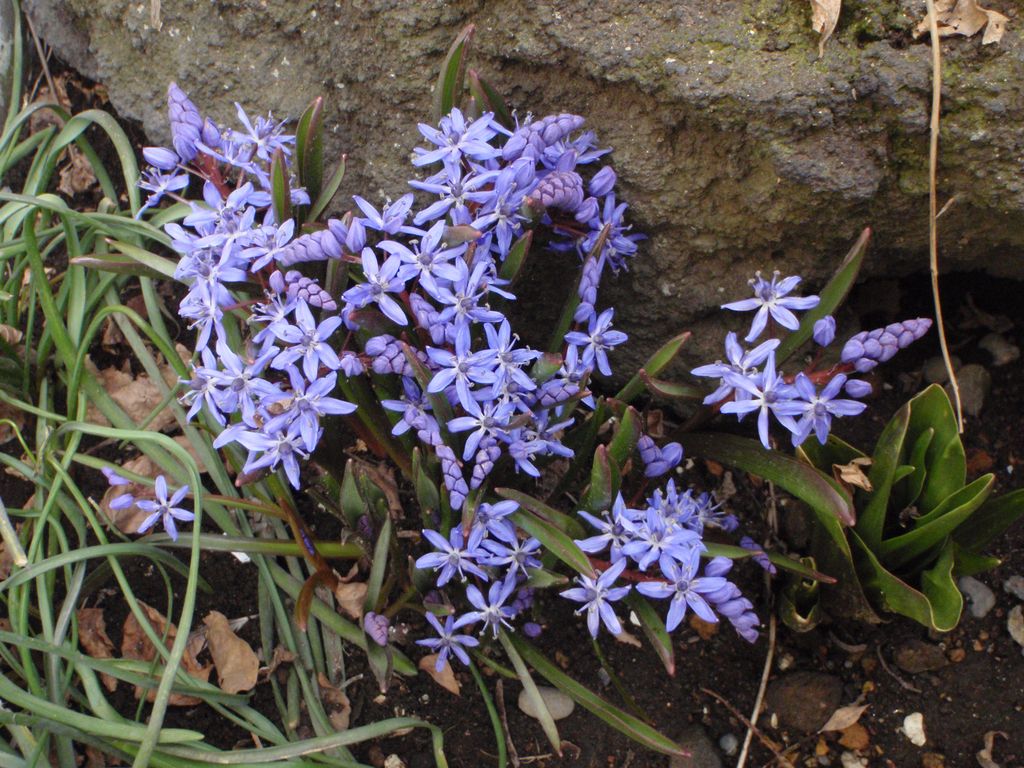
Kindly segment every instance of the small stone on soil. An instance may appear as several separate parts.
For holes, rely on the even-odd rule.
[[[901,729],[904,734],[915,746],[923,746],[927,740],[924,728],[924,719],[922,713],[916,712],[909,715],[905,718]]]
[[[1009,341],[1001,335],[996,333],[989,333],[980,340],[978,346],[991,354],[993,359],[993,365],[999,367],[1013,362],[1019,359],[1021,355],[1021,351],[1019,347]]]
[[[948,661],[942,649],[938,646],[915,639],[911,639],[900,645],[894,652],[894,661],[902,670],[911,674],[916,674],[928,671],[933,671],[947,666]]]
[[[996,599],[992,590],[987,585],[972,577],[966,576],[959,579],[958,584],[961,590],[967,598],[971,615],[975,618],[984,618],[992,609],[995,605]]]
[[[1021,600],[1024,600],[1024,577],[1019,575],[1015,575],[1010,577],[1004,582],[1003,587],[1006,592]]]
[[[977,417],[981,413],[985,400],[991,389],[992,382],[991,375],[985,367],[975,364],[969,364],[957,371],[957,377],[962,407],[965,414],[972,417]]]
[[[841,762],[842,768],[866,768],[869,764],[866,758],[862,758],[852,752],[846,751],[841,754]]]
[[[739,740],[737,736],[731,733],[725,733],[719,740],[719,747],[725,755],[731,757],[738,753],[739,747]]]
[[[922,768],[945,768],[945,758],[941,753],[929,752],[924,752],[921,757],[921,764]]]
[[[553,719],[558,720],[568,717],[574,710],[575,702],[568,696],[559,690],[554,688],[543,686],[538,686],[538,691]],[[522,690],[518,698],[518,706],[520,710],[529,716],[538,719],[538,713],[534,706],[534,703],[525,690]]]
[[[940,355],[929,359],[925,362],[922,371],[924,379],[928,383],[943,383],[948,380],[948,376],[944,360]],[[952,355],[951,360],[954,370],[958,369],[961,364],[960,359]]]
[[[768,705],[783,726],[805,733],[811,733],[817,731],[840,704],[842,696],[842,684],[838,678],[824,673],[810,672],[797,672],[782,676],[769,685],[766,698]]]
[[[722,768],[723,764],[713,743],[704,730],[699,724],[693,724],[688,726],[681,732],[675,741],[692,755],[686,758],[677,756],[671,757],[669,763],[669,768]]]
[[[1011,637],[1015,642],[1024,647],[1024,607],[1017,605],[1009,613],[1007,624],[1008,631]]]

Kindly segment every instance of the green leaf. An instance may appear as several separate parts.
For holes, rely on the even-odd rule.
[[[587,535],[586,530],[577,518],[555,509],[536,498],[517,490],[506,488],[496,488],[495,493],[500,497],[517,502],[523,509],[527,510],[535,516],[552,524],[557,528],[572,537],[582,539]]]
[[[934,429],[935,433],[926,453],[927,474],[918,505],[921,512],[927,512],[951,494],[963,487],[966,480],[966,459],[959,432],[955,413],[944,388],[934,383],[909,401],[911,412],[908,434],[915,436],[930,428]]]
[[[965,486],[945,500],[928,515],[916,521],[915,528],[907,533],[883,541],[877,549],[878,556],[889,568],[896,570],[933,549],[937,549],[948,536],[976,510],[980,507],[991,492],[995,476],[988,474]]]
[[[850,464],[854,459],[864,458],[865,454],[834,435],[830,433],[825,444],[821,445],[817,440],[809,439],[795,449],[796,456],[805,461],[827,475],[831,475],[833,466]]]
[[[954,541],[963,549],[968,552],[979,554],[997,538],[1003,534],[1024,515],[1024,489],[1018,489],[987,502],[970,517],[970,526],[959,526],[953,534]]]
[[[308,107],[299,120],[296,131],[296,166],[300,183],[309,195],[311,201],[318,198],[322,190],[324,166],[323,147],[323,96],[318,96]]]
[[[679,400],[702,401],[707,391],[692,385],[651,378],[642,368],[638,375],[647,389],[655,396],[672,400]]]
[[[390,515],[386,515],[374,548],[373,557],[370,574],[367,580],[367,592],[364,604],[364,611],[377,611],[382,586],[387,569],[388,553],[392,535],[392,525]]]
[[[463,89],[467,60],[473,35],[475,31],[475,25],[471,24],[465,27],[457,36],[451,46],[442,65],[435,89],[435,104],[434,111],[435,123],[450,112],[459,102]]]
[[[608,446],[608,451],[611,457],[620,468],[624,466],[631,456],[641,435],[641,417],[634,407],[629,406],[625,411],[615,430],[613,437]]]
[[[470,69],[468,73],[470,91],[484,109],[493,113],[496,121],[510,132],[516,129],[516,122],[508,110],[505,100],[491,84],[485,80],[474,70]]]
[[[872,231],[866,227],[848,253],[834,276],[820,293],[820,301],[817,306],[804,314],[798,330],[788,335],[776,350],[776,360],[780,366],[787,359],[812,336],[814,323],[827,315],[833,314],[846,297],[853,285],[860,270]]]
[[[520,505],[522,507],[510,515],[510,519],[514,522],[529,535],[537,539],[544,548],[575,571],[586,576],[595,576],[595,571],[587,556],[575,543],[570,537],[550,522],[539,517]],[[499,490],[499,495],[503,495]]]
[[[613,728],[646,748],[668,755],[685,757],[689,755],[680,746],[637,718],[616,707],[565,674],[526,640],[516,637],[512,637],[507,640],[513,645],[525,661],[550,683]]]
[[[158,256],[143,248],[127,243],[119,241],[109,241],[109,245],[119,253],[127,257],[141,266],[166,278],[173,279],[176,266],[174,262],[166,258]]]
[[[314,201],[309,213],[308,221],[317,221],[330,204],[337,192],[345,175],[347,159],[347,155],[342,155],[336,168],[330,179],[319,195]]]
[[[956,624],[949,625],[947,619],[948,610],[943,611],[942,618],[937,618],[928,597],[920,590],[912,587],[892,573],[869,551],[854,530],[850,534],[859,563],[858,568],[864,588],[880,608],[903,615],[924,626],[944,632],[951,630]]]
[[[947,631],[957,626],[963,609],[963,597],[953,576],[955,561],[955,543],[951,540],[947,540],[933,568],[925,571],[921,578],[922,590],[929,602],[932,612],[932,623],[938,631]]]
[[[820,586],[817,581],[793,575],[789,577],[785,586],[780,593],[779,606],[779,615],[785,625],[794,631],[800,633],[809,631],[818,625],[823,616],[820,601]],[[813,557],[801,558],[802,564],[813,570],[815,562]]]
[[[511,284],[515,283],[520,274],[531,247],[533,236],[535,230],[530,229],[513,243],[499,271],[499,277],[503,280],[507,280]]]
[[[530,673],[514,641],[507,634],[504,629],[499,632],[499,639],[514,668],[527,696],[531,702],[544,732],[556,753],[561,757],[561,740],[553,718]]]
[[[640,622],[641,628],[663,664],[668,675],[673,678],[676,670],[674,648],[671,636],[666,630],[664,622],[650,603],[634,590],[629,593],[626,598],[626,603],[636,615]]]
[[[851,526],[854,521],[854,512],[849,494],[830,478],[807,464],[774,451],[770,451],[754,440],[720,433],[691,433],[679,436],[679,440],[688,454],[710,458],[736,467],[769,480],[805,502],[814,510],[819,519],[830,518]]]
[[[616,396],[617,400],[628,404],[642,392],[645,382],[643,378],[643,374],[652,379],[660,373],[675,359],[682,347],[690,338],[692,334],[687,331],[672,338],[660,347],[620,391]],[[650,384],[646,385],[650,388]]]
[[[581,501],[584,508],[591,513],[596,513],[610,509],[621,484],[621,473],[617,464],[610,456],[606,446],[600,444],[595,451],[589,486]]]
[[[141,265],[135,261],[126,261],[113,259],[109,253],[97,256],[83,256],[70,259],[69,264],[118,274],[124,274],[155,279],[162,279],[168,276]]]
[[[904,482],[894,481],[892,505],[894,509],[904,509],[914,505],[920,495],[928,476],[926,461],[927,451],[935,435],[935,430],[929,427],[917,435],[912,437],[913,441],[910,447],[909,455],[904,459],[911,472],[906,474]]]
[[[417,502],[422,514],[427,515],[440,510],[440,495],[437,485],[430,477],[424,468],[422,454],[419,447],[413,449],[413,478]]]
[[[359,491],[355,475],[355,462],[352,458],[346,461],[341,490],[340,506],[346,521],[350,528],[355,529],[359,520],[367,511],[367,506]]]
[[[866,506],[862,509],[856,526],[858,533],[869,547],[876,548],[880,545],[884,532],[891,494],[896,472],[901,463],[900,459],[911,416],[911,407],[909,403],[901,407],[886,426],[878,440],[868,476],[873,488]]]
[[[996,557],[977,554],[971,551],[963,549],[957,544],[955,558],[955,571],[958,576],[974,576],[992,569],[1000,565],[1002,561]]]
[[[271,192],[274,215],[277,222],[285,222],[292,217],[291,194],[287,168],[283,150],[279,147],[273,154],[271,162]]]

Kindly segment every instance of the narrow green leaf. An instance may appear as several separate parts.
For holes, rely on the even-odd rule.
[[[308,221],[317,221],[326,210],[334,198],[344,178],[346,169],[347,159],[347,155],[342,155],[335,170],[330,179],[319,195],[314,201],[309,213]]]
[[[499,271],[499,277],[503,280],[507,280],[510,284],[514,284],[520,275],[531,247],[533,236],[535,230],[531,229],[513,243]]]
[[[453,42],[443,62],[435,88],[435,104],[434,111],[435,123],[457,106],[463,90],[465,74],[468,56],[476,26],[470,23],[457,36]]]
[[[271,161],[271,187],[272,205],[276,222],[283,223],[292,217],[292,210],[289,180],[283,151],[280,147],[274,151]]]
[[[561,739],[553,718],[530,673],[515,643],[503,629],[499,634],[499,640],[514,668],[527,696],[531,702],[537,717],[552,747],[560,758],[562,754],[561,745]]]
[[[575,538],[583,538],[587,535],[586,530],[577,518],[555,509],[536,498],[517,490],[506,488],[496,488],[495,493],[500,497],[517,502],[524,509],[543,520],[552,524],[558,529]]]
[[[641,624],[641,628],[654,649],[670,677],[674,677],[676,670],[674,648],[672,639],[665,627],[664,622],[650,603],[634,590],[630,592],[626,599],[627,604],[635,613]]]
[[[636,447],[641,434],[641,416],[631,405],[625,411],[616,428],[608,447],[608,451],[611,457],[620,468],[625,466]]]
[[[386,515],[375,545],[370,573],[367,582],[367,592],[364,604],[364,611],[377,611],[381,589],[387,569],[388,553],[392,535],[392,525],[390,515]]]
[[[485,80],[474,70],[470,69],[468,75],[471,91],[484,109],[493,113],[497,122],[509,131],[515,130],[516,124],[514,119],[508,109],[505,101],[497,90]]]
[[[754,440],[720,433],[684,433],[677,438],[689,455],[711,458],[736,467],[769,480],[808,504],[820,518],[829,516],[847,525],[854,524],[854,512],[849,495],[834,481],[811,466],[777,452],[768,450]]]
[[[367,511],[367,506],[359,491],[355,475],[356,471],[354,459],[350,459],[346,462],[341,489],[340,507],[347,523],[351,529],[355,529],[359,520]]]
[[[675,359],[682,347],[690,338],[692,334],[687,331],[672,338],[660,347],[620,391],[616,396],[617,400],[626,403],[631,403],[642,391],[646,382],[643,378],[644,373],[652,381]],[[651,389],[651,384],[647,382],[647,387]]]
[[[170,259],[158,256],[147,250],[138,246],[119,241],[110,241],[109,245],[118,252],[151,271],[156,273],[165,278],[174,279],[175,265]]]
[[[685,757],[689,754],[681,747],[642,721],[608,702],[565,674],[527,641],[521,638],[515,637],[509,639],[524,660],[551,684],[566,694],[583,707],[615,729],[646,748],[668,755]]]
[[[414,486],[418,504],[422,514],[430,514],[440,509],[440,494],[437,484],[431,479],[423,465],[423,458],[420,450],[417,446],[413,452],[413,474]]]
[[[296,166],[300,183],[309,195],[311,201],[317,199],[321,193],[323,182],[324,161],[323,154],[323,111],[324,99],[319,95],[307,108],[299,120],[296,131]]]
[[[974,576],[992,569],[1000,565],[1002,561],[998,557],[982,555],[963,549],[957,544],[955,558],[955,571],[958,576]]]
[[[969,552],[979,554],[1007,530],[1024,515],[1024,489],[1019,489],[988,501],[970,517],[970,526],[959,526],[952,536],[960,547]]]
[[[880,545],[883,536],[895,474],[901,463],[901,457],[910,419],[910,407],[909,403],[899,409],[886,426],[877,442],[874,456],[868,475],[873,488],[866,506],[861,510],[857,525],[858,533],[869,547],[875,549]]]
[[[814,323],[827,315],[833,314],[847,296],[854,283],[862,265],[871,234],[870,228],[866,228],[847,254],[834,276],[819,294],[821,300],[817,306],[804,314],[798,330],[788,335],[776,350],[776,359],[779,366],[812,337]]]
[[[539,540],[543,547],[576,572],[588,576],[595,576],[595,571],[587,556],[575,543],[571,538],[551,523],[522,508],[511,514],[510,518],[529,535]]]
[[[81,256],[69,260],[70,264],[112,273],[148,277],[155,279],[162,279],[167,276],[142,265],[135,261],[123,261],[105,257]]]
[[[923,489],[928,476],[926,460],[926,455],[935,434],[935,430],[929,427],[914,437],[905,463],[911,468],[904,481],[899,483],[893,490],[892,506],[896,509],[905,509],[915,504]]]
[[[707,391],[694,385],[687,384],[652,378],[642,368],[638,375],[646,388],[655,396],[672,400],[686,400],[700,402],[705,396]]]
[[[877,549],[879,558],[889,569],[896,570],[933,549],[937,549],[948,536],[976,510],[982,505],[992,490],[995,476],[988,474],[962,488],[937,506],[932,513],[917,521],[915,528],[907,533],[883,541]]]
[[[617,464],[610,456],[606,446],[601,445],[595,450],[589,486],[582,500],[583,507],[592,514],[610,509],[621,484],[621,473]]]

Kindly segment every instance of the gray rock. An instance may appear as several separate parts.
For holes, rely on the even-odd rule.
[[[566,718],[573,712],[575,705],[574,700],[558,689],[544,686],[538,686],[538,690],[553,719],[558,720]],[[521,711],[533,718],[538,719],[538,711],[535,707],[533,701],[523,689],[518,698],[518,706]]]
[[[814,672],[795,672],[776,679],[769,685],[766,696],[768,708],[776,714],[781,725],[805,733],[811,733],[817,731],[840,704],[842,695],[842,685],[839,679],[829,674]]]
[[[992,609],[997,601],[995,595],[989,587],[974,577],[965,576],[958,579],[958,586],[967,598],[970,612],[974,618],[984,618]]]
[[[1019,575],[1015,575],[1010,577],[1004,582],[1003,587],[1005,591],[1020,600],[1024,600],[1024,577]]]
[[[415,123],[428,118],[437,66],[458,29],[470,21],[477,25],[473,63],[522,113],[580,112],[614,152],[624,198],[632,202],[637,228],[650,234],[641,255],[605,297],[618,305],[617,319],[633,342],[616,353],[617,370],[625,375],[679,328],[695,331],[680,366],[721,356],[722,301],[746,295],[746,280],[756,267],[803,274],[811,290],[821,286],[864,226],[874,227],[876,257],[868,259],[866,273],[899,275],[920,269],[927,247],[927,167],[930,49],[926,44],[892,45],[924,15],[920,1],[866,0],[851,4],[820,60],[806,2],[727,0],[506,0],[502,1],[372,0],[338,4],[320,0],[179,0],[162,4],[116,0],[30,0],[27,8],[60,56],[105,84],[120,115],[140,119],[154,142],[168,140],[163,101],[168,80],[177,80],[213,118],[233,121],[233,103],[296,117],[315,95],[326,94],[327,158],[350,155],[340,205],[354,192],[378,202],[405,192],[410,149],[422,141]],[[1024,276],[1024,261],[1003,255],[1024,245],[1024,179],[1010,160],[1024,154],[1024,39],[1012,29],[999,44],[982,47],[979,36],[942,43],[947,70],[940,162],[944,188],[958,190],[958,203],[943,216],[943,261],[946,269],[986,269],[999,276]],[[554,258],[537,284],[561,292],[578,261]]]
[[[719,740],[719,747],[726,756],[731,757],[737,754],[740,744],[738,737],[732,733],[725,733]]]
[[[1024,606],[1016,605],[1009,613],[1007,623],[1008,632],[1013,640],[1019,645],[1024,647]]]
[[[913,674],[929,671],[933,671],[947,666],[948,661],[942,649],[935,645],[914,639],[902,643],[895,651],[893,655],[895,663],[904,671]]]
[[[685,758],[676,756],[669,758],[669,768],[722,768],[723,763],[714,744],[699,724],[692,724],[684,729],[675,741],[690,753],[690,757]]]
[[[957,379],[962,407],[965,414],[972,417],[977,417],[981,413],[985,400],[991,389],[992,380],[991,375],[985,367],[975,364],[968,364],[957,371]],[[949,384],[946,390],[950,390]]]
[[[1000,334],[996,333],[989,333],[979,341],[978,346],[991,354],[994,366],[1002,366],[1015,361],[1021,357],[1021,349],[1016,345],[1010,342]]]
[[[948,379],[948,375],[945,362],[941,356],[935,356],[928,359],[924,364],[922,371],[924,380],[928,383],[945,383]],[[955,356],[951,356],[951,362],[955,371],[960,367],[961,363],[960,359]]]

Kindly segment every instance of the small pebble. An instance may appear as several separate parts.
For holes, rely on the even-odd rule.
[[[1024,607],[1017,605],[1009,613],[1007,624],[1008,631],[1012,639],[1019,645],[1024,646]]]
[[[1019,359],[1021,355],[1021,351],[1019,347],[1009,341],[1000,334],[994,333],[989,333],[979,341],[978,346],[990,353],[993,359],[993,365],[999,367],[1013,362]]]
[[[967,598],[971,615],[978,619],[983,618],[995,607],[996,599],[994,593],[989,587],[974,577],[966,576],[959,579],[958,584],[961,590]]]
[[[739,747],[739,740],[733,733],[727,733],[719,739],[719,746],[725,755],[731,757],[738,753]]]
[[[947,666],[948,661],[942,649],[938,646],[916,639],[911,639],[901,644],[894,652],[894,662],[904,671],[911,674],[918,674],[924,672],[937,670]]]
[[[669,762],[669,768],[722,768],[722,761],[714,744],[699,724],[692,724],[683,729],[675,741],[689,753],[691,757],[672,756]]]
[[[925,362],[922,372],[924,378],[927,383],[943,383],[948,380],[948,376],[944,360],[941,356],[937,356],[931,358]],[[960,359],[952,355],[951,360],[954,370],[958,369],[961,364]]]
[[[969,364],[957,371],[957,379],[960,392],[960,398],[964,413],[972,417],[977,417],[981,413],[985,400],[991,389],[992,382],[991,375],[985,367],[975,364]],[[947,390],[951,389],[947,385]]]
[[[921,764],[922,768],[945,768],[945,763],[944,754],[933,752],[924,752],[921,757]]]
[[[1019,575],[1015,575],[1010,577],[1004,582],[1003,587],[1005,591],[1020,600],[1024,600],[1024,577]]]
[[[544,686],[538,686],[538,691],[553,719],[558,720],[568,717],[573,711],[575,707],[575,701],[558,689]],[[518,697],[518,706],[522,712],[538,720],[538,712],[532,700],[524,689]]]
[[[903,720],[902,731],[915,746],[922,746],[927,742],[924,729],[924,719],[922,713],[916,712],[909,715]]]
[[[844,751],[841,755],[841,762],[842,768],[866,768],[868,765],[866,758],[862,758],[852,752]]]

